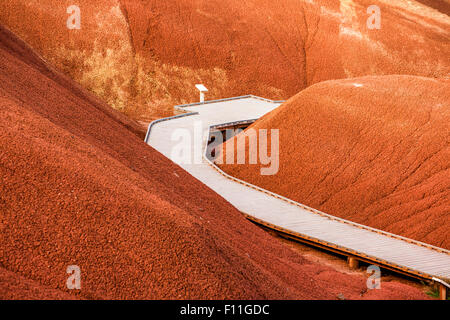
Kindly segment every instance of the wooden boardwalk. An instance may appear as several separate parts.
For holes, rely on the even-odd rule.
[[[202,156],[211,126],[224,123],[257,118],[279,106],[281,103],[251,96],[246,96],[233,99],[176,107],[190,113],[190,115],[158,122],[150,126],[151,130],[147,136],[147,143],[169,158],[176,160],[172,156],[173,148],[181,143],[177,138],[177,132],[189,133],[192,138],[190,142],[191,150],[190,163],[182,163],[187,161],[174,161],[187,171],[223,197],[254,222],[282,233],[297,240],[305,242],[364,261],[421,279],[444,281],[444,285],[450,283],[450,251],[341,219],[313,209],[230,176],[223,172],[208,160]]]

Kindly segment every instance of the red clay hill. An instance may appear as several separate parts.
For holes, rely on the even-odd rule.
[[[270,176],[261,176],[259,165],[224,165],[224,169],[233,175],[330,214],[444,248],[450,249],[450,146],[450,81],[412,76],[377,76],[325,82],[311,86],[289,100],[283,105],[253,124],[254,129],[280,129],[280,168],[277,174]]]
[[[55,72],[25,45],[4,28],[0,29],[0,299],[48,298],[53,299],[85,298],[90,299],[175,299],[179,298],[202,299],[262,298],[335,299],[341,292],[347,298],[360,299],[388,298],[393,299],[421,299],[426,297],[420,290],[397,282],[383,282],[383,289],[366,292],[365,279],[361,276],[346,275],[307,260],[248,221],[233,207],[212,191],[142,141],[137,125],[95,98],[63,75]],[[68,265],[78,265],[81,269],[81,291],[69,291],[66,287]]]
[[[448,53],[450,49],[450,17],[416,1],[366,0],[300,0],[296,1],[250,0],[117,0],[77,1],[81,11],[81,30],[69,30],[66,26],[68,7],[73,4],[73,0],[42,0],[38,1],[4,0],[0,2],[0,20],[58,68],[116,108],[137,119],[172,114],[172,105],[199,100],[194,84],[203,82],[210,90],[206,99],[221,98],[250,93],[274,99],[287,99],[308,86],[320,81],[370,75],[407,74],[438,78],[447,77],[450,72]],[[367,8],[375,4],[381,8],[381,30],[367,28]],[[445,8],[446,1],[441,0],[438,8]]]

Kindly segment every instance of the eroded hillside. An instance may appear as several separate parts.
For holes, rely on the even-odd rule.
[[[171,114],[173,104],[197,101],[198,97],[193,84],[204,83],[210,90],[207,99],[220,98],[250,93],[276,99],[286,99],[308,86],[320,81],[368,75],[407,74],[439,78],[448,77],[450,66],[448,59],[450,18],[438,11],[414,1],[402,2],[362,0],[282,1],[260,0],[256,1],[220,0],[197,1],[189,0],[120,0],[78,1],[81,12],[81,30],[69,30],[66,26],[68,7],[73,4],[70,0],[8,0],[0,2],[0,21],[26,41],[51,63],[116,108],[136,119],[146,119]],[[370,30],[367,26],[367,8],[376,3],[381,9],[381,29]]]

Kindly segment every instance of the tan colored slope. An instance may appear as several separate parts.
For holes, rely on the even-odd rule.
[[[35,48],[47,59],[74,79],[103,98],[114,107],[138,119],[171,114],[174,104],[197,101],[198,97],[194,84],[202,82],[210,89],[207,98],[220,98],[251,93],[275,99],[288,98],[311,84],[326,80],[367,75],[408,74],[439,78],[448,77],[450,70],[448,55],[450,48],[450,17],[415,1],[365,0],[280,1],[264,0],[197,0],[122,0],[78,1],[82,15],[82,29],[69,31],[66,27],[67,7],[73,3],[68,0],[5,0],[0,3],[0,20]],[[378,30],[367,30],[367,6],[379,4],[382,14],[382,28]]]
[[[232,175],[333,215],[445,248],[450,250],[450,81],[408,76],[389,76],[385,77],[368,77],[324,82],[313,86],[301,92],[276,110],[267,115],[253,125],[254,129],[280,129],[280,168],[277,174],[270,176],[260,176],[260,165],[223,165],[223,169]]]
[[[87,88],[95,93],[120,110],[124,109],[131,93],[129,88],[135,72],[134,56],[129,34],[127,21],[122,14],[118,0],[78,1],[82,16],[82,30],[69,30],[66,25],[69,15],[65,10],[75,2],[69,0],[57,1],[40,0],[22,1],[8,1],[1,2],[0,21],[17,34],[34,48],[50,62]]]

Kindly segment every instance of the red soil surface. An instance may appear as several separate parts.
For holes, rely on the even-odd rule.
[[[222,165],[223,170],[235,176],[320,210],[346,219],[445,248],[450,248],[450,81],[410,76],[382,76],[323,82],[304,90],[280,107],[253,124],[253,129],[280,129],[280,168],[277,174],[270,176],[261,176],[259,165]]]
[[[418,289],[396,282],[384,282],[381,290],[365,293],[365,279],[360,276],[350,276],[311,262],[249,222],[233,207],[205,186],[143,142],[118,117],[65,77],[51,71],[38,57],[6,30],[0,27],[0,211],[0,298],[86,298],[90,299],[215,298],[258,298],[335,299],[341,293],[349,299],[368,298],[424,299],[428,297]],[[82,290],[78,292],[65,289],[67,266],[74,264],[81,267]]]
[[[369,75],[406,74],[440,78],[447,77],[450,72],[448,53],[450,49],[450,17],[414,1],[368,0],[276,1],[270,0],[118,0],[78,1],[82,15],[82,30],[68,30],[66,8],[73,4],[73,0],[3,0],[0,4],[0,21],[25,40],[55,66],[118,109],[139,120],[157,115],[162,116],[172,113],[172,106],[181,103],[198,101],[198,93],[193,84],[204,83],[210,90],[206,99],[221,98],[251,93],[269,98],[286,99],[308,86],[321,81]],[[374,4],[380,5],[382,16],[382,30],[369,30],[366,25],[368,7]]]
[[[60,290],[47,287],[36,281],[31,280],[21,276],[17,273],[12,272],[0,267],[0,299],[5,300],[49,300],[47,299],[56,300],[63,300],[78,299],[76,297]]]
[[[418,2],[419,2],[430,7],[435,9],[447,15],[450,15],[450,0],[418,0]]]

